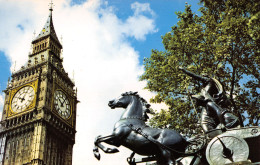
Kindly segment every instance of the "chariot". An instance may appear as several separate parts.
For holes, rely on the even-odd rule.
[[[236,128],[223,131],[223,130],[218,129],[213,130],[206,135],[202,135],[194,138],[193,141],[197,141],[196,142],[187,147],[186,154],[176,160],[176,165],[225,165],[240,165],[244,164],[251,165],[260,165],[260,127],[244,127],[242,128]],[[140,158],[136,159],[131,156],[127,160],[130,165],[135,165],[139,163],[147,162],[147,165],[156,165],[156,162],[151,161],[156,161],[156,157],[152,156],[145,158]],[[194,155],[189,153],[194,152]]]

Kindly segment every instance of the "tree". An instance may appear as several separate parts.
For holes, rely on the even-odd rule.
[[[145,73],[139,79],[147,81],[146,89],[158,93],[150,101],[156,103],[164,102],[169,106],[169,110],[163,110],[155,114],[151,121],[151,124],[158,127],[167,127],[183,131],[187,129],[191,130],[196,129],[200,114],[200,109],[193,106],[191,98],[189,97],[190,93],[198,93],[201,85],[199,82],[192,80],[181,72],[177,67],[181,66],[197,74],[206,73],[212,77],[216,77],[223,85],[232,103],[232,111],[237,115],[241,114],[240,119],[245,125],[259,125],[260,113],[260,65],[260,2],[256,0],[200,0],[201,9],[199,15],[192,12],[190,5],[186,5],[185,11],[176,13],[179,19],[178,23],[172,27],[172,30],[163,36],[162,40],[165,49],[164,51],[152,50],[152,55],[144,60]]]

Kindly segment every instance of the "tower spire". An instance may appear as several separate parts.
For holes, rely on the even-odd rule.
[[[32,42],[33,43],[34,43],[42,38],[49,36],[53,39],[62,47],[62,46],[56,34],[53,23],[52,17],[52,13],[54,4],[53,5],[53,0],[51,0],[51,2],[49,4],[50,8],[49,9],[50,12],[47,20],[42,30],[39,34]]]

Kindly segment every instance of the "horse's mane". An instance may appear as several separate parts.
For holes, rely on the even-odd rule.
[[[139,92],[134,92],[130,91],[128,92],[123,93],[120,95],[125,96],[131,96],[129,95],[136,96],[143,104],[143,106],[144,104],[146,108],[150,108],[150,105],[144,98],[140,97],[141,96],[137,93]]]
[[[144,115],[143,113],[143,115],[146,121],[148,118],[149,118],[147,114],[147,113],[151,113],[150,106],[151,106],[144,98],[140,97],[141,96],[137,93],[139,92],[134,92],[130,91],[128,92],[123,93],[120,95],[125,96],[136,96],[138,98],[145,108],[143,110]]]

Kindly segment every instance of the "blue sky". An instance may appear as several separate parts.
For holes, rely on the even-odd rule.
[[[5,55],[4,52],[0,51],[0,76],[1,74],[0,79],[0,88],[1,92],[6,88],[8,77],[10,77],[10,66],[11,66],[10,62]]]
[[[197,0],[137,0],[137,2],[144,3],[149,3],[151,8],[155,13],[155,21],[156,27],[158,31],[155,33],[147,35],[145,40],[139,41],[131,37],[128,38],[128,40],[139,53],[139,61],[141,66],[144,57],[149,57],[152,49],[164,50],[162,42],[161,36],[165,35],[167,32],[171,31],[171,27],[176,24],[178,20],[175,12],[180,11],[184,11],[185,6],[185,2],[191,5],[194,12],[198,12],[199,6]],[[108,1],[107,5],[114,7],[117,17],[124,20],[133,12],[131,9],[131,4],[136,1],[128,0],[112,0]],[[11,74],[10,68],[11,64],[10,60],[7,56],[3,50],[0,50],[0,91],[4,90],[6,87],[7,81]],[[70,2],[70,6],[81,5],[86,1],[84,0],[74,0]],[[19,24],[16,26],[23,31],[23,27]]]
[[[198,10],[198,0],[115,0],[108,1],[96,0],[83,1],[85,0],[72,1],[67,0],[54,0],[54,9],[53,13],[54,27],[59,38],[62,36],[63,52],[64,62],[63,63],[65,70],[75,82],[78,92],[78,99],[81,101],[78,107],[76,143],[74,147],[73,163],[77,165],[84,164],[86,158],[91,165],[97,165],[106,164],[121,165],[127,164],[125,160],[131,151],[119,147],[121,152],[113,155],[107,155],[101,153],[102,157],[100,162],[94,159],[92,152],[93,142],[94,138],[100,134],[107,134],[111,133],[114,124],[120,117],[122,110],[112,110],[107,106],[107,102],[122,93],[130,90],[139,92],[142,97],[148,100],[155,95],[149,91],[143,90],[146,82],[141,82],[137,79],[144,72],[142,64],[144,57],[149,57],[152,49],[164,50],[163,48],[161,36],[170,31],[172,26],[177,24],[177,17],[175,12],[180,11],[184,11],[186,2],[191,5],[194,12]],[[0,91],[6,88],[7,81],[11,74],[11,70],[17,70],[27,62],[31,42],[34,37],[34,30],[37,36],[44,25],[49,13],[47,0],[0,0],[0,25],[1,29],[0,34]],[[4,94],[0,93],[0,107],[2,111]],[[165,105],[152,105],[152,108],[159,109]]]
[[[144,3],[149,3],[152,10],[154,10],[156,16],[155,17],[155,23],[158,30],[158,32],[148,35],[147,36],[145,41],[136,41],[135,39],[129,38],[129,40],[133,45],[140,53],[140,58],[139,58],[141,65],[144,57],[149,57],[152,49],[154,49],[163,50],[164,48],[162,42],[161,36],[165,35],[167,32],[171,31],[171,26],[176,25],[178,20],[176,15],[175,12],[180,11],[184,11],[185,7],[185,2],[186,2],[191,5],[194,12],[198,10],[200,6],[198,5],[198,1],[196,0],[187,0],[189,1],[181,0],[140,0],[137,2]],[[117,13],[116,11],[118,17],[124,19],[132,13],[132,11],[130,7],[133,1],[129,0],[125,1],[119,0],[113,0],[108,3],[116,7],[117,11]]]

